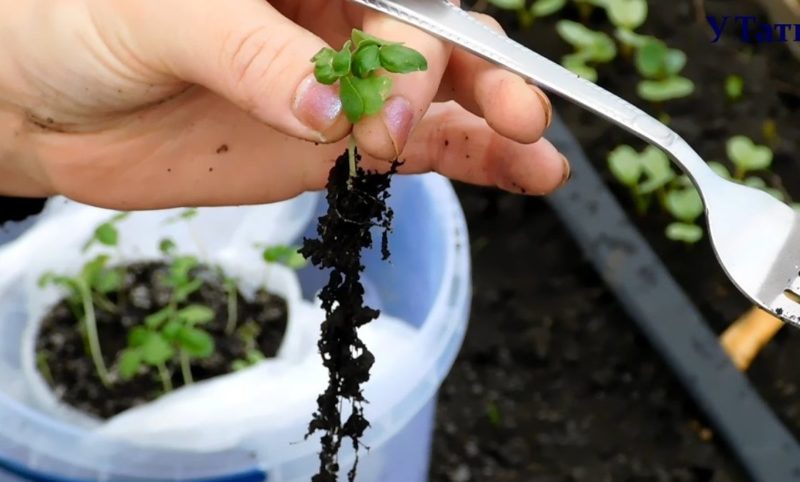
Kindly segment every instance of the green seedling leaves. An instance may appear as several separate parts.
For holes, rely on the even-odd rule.
[[[629,187],[633,187],[637,186],[643,172],[643,168],[639,153],[630,146],[622,144],[609,153],[608,160],[609,169],[616,179],[624,185]]]
[[[62,287],[72,292],[78,292],[79,288],[77,281],[73,278],[56,274],[51,272],[46,272],[38,279],[38,286],[41,288],[51,285]]]
[[[725,179],[731,179],[731,174],[727,167],[721,163],[716,161],[710,161],[708,164],[709,166],[716,174]]]
[[[765,146],[757,145],[749,138],[745,136],[734,136],[727,141],[726,150],[729,158],[741,173],[768,169],[771,165],[773,158],[773,152],[769,147]]]
[[[177,257],[170,263],[169,270],[168,281],[172,286],[176,286],[184,284],[188,282],[190,278],[190,272],[199,265],[199,261],[195,256],[183,256]]]
[[[292,269],[299,269],[303,267],[307,264],[307,261],[299,251],[298,247],[282,245],[278,245],[265,248],[262,254],[264,261],[268,263],[272,263],[281,264]]]
[[[566,4],[566,0],[537,0],[530,6],[530,13],[535,17],[543,17],[551,15],[561,10]]]
[[[365,116],[369,116],[377,114],[382,108],[391,90],[392,82],[390,78],[386,77],[370,77],[365,79],[361,79],[352,75],[340,79],[341,84],[340,93],[343,108],[350,122],[355,123]]]
[[[184,326],[177,332],[176,341],[179,347],[192,357],[197,358],[205,358],[209,356],[214,352],[215,346],[214,341],[210,334],[203,330],[188,326]]]
[[[334,73],[337,77],[341,77],[349,73],[351,69],[352,53],[350,49],[351,45],[351,41],[347,41],[344,46],[343,49],[335,54],[332,59],[331,64]]]
[[[121,353],[118,365],[119,374],[123,380],[130,380],[138,373],[142,365],[142,355],[140,350],[132,349],[126,349]]]
[[[168,341],[173,342],[176,340],[180,331],[183,327],[183,324],[177,318],[172,318],[165,324],[161,330],[161,332]]]
[[[648,80],[642,81],[637,85],[637,93],[643,99],[652,102],[664,102],[670,100],[686,97],[692,94],[695,89],[694,83],[690,80],[686,78],[677,76],[679,77],[672,77],[659,81]]]
[[[116,291],[121,287],[123,279],[122,271],[108,268],[107,265],[110,258],[108,255],[99,255],[85,264],[82,269],[80,276],[82,281],[88,288],[101,294],[107,294],[111,292]]]
[[[186,208],[176,215],[165,220],[163,224],[173,224],[182,221],[189,221],[193,219],[199,215],[199,208]]]
[[[742,77],[736,74],[732,74],[726,77],[724,86],[726,95],[728,99],[732,101],[736,101],[740,99],[743,95],[744,87],[744,81]]]
[[[396,42],[391,42],[380,39],[358,29],[353,29],[351,32],[351,40],[353,47],[357,50],[368,46],[375,45],[379,46],[386,45],[392,45],[399,44]]]
[[[556,29],[560,36],[574,47],[578,52],[582,53],[585,60],[601,63],[607,62],[613,59],[617,55],[616,47],[612,39],[605,33],[592,30],[577,22],[566,20],[561,20],[556,25]]]
[[[580,53],[576,53],[572,54],[568,54],[562,58],[562,65],[570,71],[583,78],[592,82],[596,82],[598,77],[598,71],[593,67],[587,65],[586,57]]]
[[[159,251],[166,256],[172,256],[176,251],[177,247],[174,241],[170,239],[166,238],[159,241]]]
[[[342,102],[342,106],[348,119],[352,123],[357,123],[365,114],[365,102],[361,92],[355,84],[356,77],[352,76],[348,76],[340,79],[340,97]]]
[[[696,189],[692,188],[685,188],[678,190],[673,190],[668,193],[665,200],[665,206],[672,216],[684,223],[691,224],[703,213],[704,207],[700,196]]]
[[[388,71],[394,73],[403,74],[427,70],[428,64],[424,56],[418,52],[410,48],[397,44],[381,45],[379,58],[382,67]]]
[[[638,49],[644,46],[648,41],[649,37],[637,34],[630,30],[623,28],[619,28],[615,30],[615,36],[620,43],[624,45]]]
[[[685,53],[679,50],[668,48],[665,43],[660,40],[651,37],[645,41],[643,45],[637,50],[635,58],[635,65],[642,76],[648,79],[657,80],[661,80],[678,74],[684,68],[687,59]]]
[[[240,371],[250,367],[266,359],[266,358],[260,351],[256,349],[246,351],[245,359],[241,359],[235,360],[232,364],[232,369],[235,371]]]
[[[150,331],[146,328],[141,326],[137,326],[130,330],[128,334],[128,345],[133,348],[138,348],[144,345],[149,335]]]
[[[106,294],[119,290],[122,285],[123,279],[122,273],[118,270],[105,269],[98,272],[92,283],[92,288],[99,293]]]
[[[641,155],[642,168],[646,176],[646,180],[641,184],[639,189],[642,194],[647,194],[655,191],[663,187],[675,178],[675,174],[672,168],[669,160],[666,154],[655,146],[647,146]]]
[[[98,244],[108,247],[116,247],[119,242],[119,233],[116,225],[120,222],[124,220],[129,216],[129,212],[119,212],[114,215],[107,221],[96,227],[91,238],[83,245],[82,250],[85,252],[89,250],[93,245]]]
[[[113,247],[117,245],[119,236],[117,228],[113,224],[109,223],[103,223],[96,229],[95,234],[95,239],[100,243],[104,245]]]
[[[202,305],[194,304],[185,307],[179,310],[176,315],[183,322],[188,325],[204,324],[213,320],[215,316],[214,310]]]
[[[362,93],[364,100],[364,116],[371,116],[380,112],[391,91],[392,85],[392,80],[387,77],[371,77],[366,79],[356,79],[356,83],[360,92]]]
[[[349,121],[355,124],[364,117],[374,115],[381,111],[391,91],[392,79],[378,75],[382,71],[399,74],[428,70],[427,61],[422,54],[400,43],[384,41],[354,28],[350,38],[338,52],[329,48],[322,49],[312,59],[315,65],[315,76],[318,82],[329,85],[339,82],[340,86],[339,93],[343,109]]]
[[[358,50],[357,50],[353,57],[352,71],[355,76],[362,79],[366,78],[374,72],[381,68],[380,49],[378,45],[368,45]]]
[[[562,57],[562,65],[576,74],[592,82],[597,81],[597,71],[589,63],[603,63],[611,61],[617,54],[616,46],[611,38],[604,33],[594,31],[577,22],[562,20],[555,25],[560,36],[575,48],[576,52]]]
[[[699,241],[703,236],[703,229],[697,225],[677,222],[675,222],[668,225],[665,232],[666,237],[674,241],[683,242],[689,244],[693,244]]]
[[[608,0],[606,4],[606,10],[609,18],[615,26],[629,30],[633,30],[641,26],[647,18],[648,8],[646,0]]]
[[[190,295],[202,287],[203,283],[202,279],[192,279],[191,275],[191,271],[199,265],[198,259],[193,256],[182,256],[174,258],[170,265],[166,283],[173,288],[173,300],[177,303],[184,302]]]
[[[175,350],[169,342],[160,333],[154,332],[148,332],[146,339],[139,349],[141,352],[142,359],[145,363],[156,366],[165,363],[175,355]]]
[[[147,316],[144,321],[145,326],[151,329],[158,329],[162,325],[169,319],[174,315],[174,309],[171,307],[167,307]]]
[[[203,284],[203,280],[199,279],[194,279],[186,283],[180,285],[176,287],[174,292],[173,297],[176,302],[181,303],[187,300],[189,296],[201,288]]]
[[[563,39],[578,50],[588,49],[595,43],[598,33],[586,27],[578,22],[567,20],[562,20],[556,23],[556,30]]]
[[[690,80],[679,75],[686,64],[686,54],[680,50],[668,48],[666,44],[660,40],[652,37],[647,37],[641,45],[637,48],[634,60],[637,69],[644,79],[637,86],[637,94],[642,98],[651,102],[662,102],[691,95],[695,89],[694,83]]]
[[[333,59],[336,55],[336,51],[330,48],[323,48],[311,59],[315,66],[314,74],[317,81],[326,85],[331,85],[337,82],[339,78],[336,74],[333,65]]]
[[[525,8],[525,0],[489,0],[489,3],[501,9],[508,10],[519,10]]]

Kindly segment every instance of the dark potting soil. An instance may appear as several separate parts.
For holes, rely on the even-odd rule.
[[[319,220],[317,227],[318,239],[306,239],[300,252],[318,268],[330,270],[329,280],[319,295],[327,317],[321,326],[321,335],[318,344],[323,363],[329,373],[328,387],[318,398],[318,407],[309,425],[309,436],[318,431],[322,431],[319,473],[312,478],[313,482],[337,482],[339,470],[338,453],[344,440],[349,438],[357,454],[360,449],[360,439],[369,425],[363,414],[364,399],[361,386],[368,381],[375,358],[358,336],[357,328],[377,318],[380,312],[364,305],[364,289],[360,282],[360,275],[364,268],[361,259],[361,251],[373,245],[372,231],[375,226],[383,231],[381,247],[384,261],[389,257],[387,234],[391,227],[393,212],[387,205],[391,175],[395,173],[399,163],[395,161],[387,173],[369,173],[357,167],[357,175],[350,179],[348,151],[335,162],[330,172],[327,187],[328,211]],[[352,410],[346,421],[342,420],[341,408],[343,400],[352,405]],[[357,473],[358,455],[354,464],[348,472],[348,481],[353,482]]]
[[[472,246],[474,296],[468,332],[458,358],[440,392],[430,474],[431,482],[742,482],[749,480],[705,422],[704,418],[655,351],[642,336],[553,213],[542,200],[499,193],[491,190],[459,186],[459,194],[467,216]]]
[[[36,349],[47,369],[39,370],[62,401],[82,411],[105,419],[131,408],[153,400],[162,394],[162,384],[152,371],[141,374],[126,382],[118,380],[109,389],[104,386],[96,372],[77,321],[64,300],[54,307],[44,320],[37,338]],[[192,275],[206,280],[201,288],[189,297],[187,304],[201,304],[212,309],[216,315],[214,320],[202,326],[215,340],[215,352],[209,358],[193,360],[191,364],[193,379],[198,381],[230,373],[234,360],[245,359],[247,347],[239,332],[244,326],[253,325],[261,328],[255,338],[257,346],[265,357],[274,357],[282,342],[288,322],[288,309],[285,299],[262,289],[257,292],[252,300],[246,299],[241,293],[237,293],[238,329],[231,336],[225,333],[228,316],[228,295],[218,272],[201,266],[192,271]],[[128,264],[121,296],[111,294],[108,300],[117,305],[118,313],[111,313],[96,306],[99,338],[106,364],[110,369],[116,361],[113,357],[127,346],[127,337],[130,329],[143,323],[144,318],[169,304],[171,289],[164,282],[168,274],[168,266],[160,262]],[[172,373],[173,387],[179,387],[184,383],[178,365],[168,367]]]
[[[772,169],[777,175],[765,172],[760,175],[771,185],[784,189],[794,201],[800,201],[800,62],[791,56],[788,46],[779,43],[743,44],[734,30],[726,32],[718,43],[710,43],[714,36],[707,22],[698,21],[694,5],[702,4],[707,15],[722,16],[753,15],[765,22],[770,21],[755,2],[747,0],[706,0],[699,2],[687,1],[650,1],[648,19],[639,32],[657,36],[673,48],[679,48],[687,54],[687,65],[682,74],[694,81],[697,91],[690,97],[654,106],[640,99],[636,93],[637,74],[632,62],[619,57],[611,64],[598,67],[599,84],[656,116],[666,112],[670,118],[670,126],[683,137],[707,160],[721,161],[731,167],[725,152],[725,141],[735,135],[746,135],[757,143],[770,145],[775,155]],[[646,216],[637,215],[630,194],[615,181],[606,168],[606,154],[620,144],[629,144],[638,149],[645,147],[641,141],[608,122],[567,102],[554,98],[555,106],[633,219],[672,273],[715,330],[720,333],[751,306],[727,278],[718,264],[707,239],[689,247],[666,239],[663,232],[670,219],[656,208]],[[800,437],[800,331],[786,326],[758,356],[748,373],[750,380],[796,436]],[[557,62],[570,49],[559,37],[554,28],[556,18],[540,19],[530,30],[519,30],[513,15],[501,16],[513,37]],[[728,101],[724,89],[725,78],[732,73],[744,78],[744,96],[738,101]],[[601,11],[591,18],[591,27],[612,32]],[[567,9],[566,16],[574,20],[580,18],[576,11]]]

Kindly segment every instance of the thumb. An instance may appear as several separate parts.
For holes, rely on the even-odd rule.
[[[327,44],[319,38],[286,18],[264,0],[208,0],[199,2],[195,0],[142,0],[125,2],[127,29],[135,44],[141,47],[145,62],[153,57],[166,72],[182,80],[201,85],[224,97],[268,125],[288,135],[312,141],[329,142],[338,141],[348,133],[351,127],[343,112],[337,87],[318,84],[314,78],[311,58]]]

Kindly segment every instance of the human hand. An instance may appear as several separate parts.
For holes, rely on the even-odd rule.
[[[272,202],[324,187],[330,166],[347,145],[341,140],[352,131],[365,157],[365,168],[386,169],[385,161],[401,156],[405,173],[435,170],[454,179],[530,194],[546,194],[561,185],[570,171],[563,157],[542,136],[552,112],[544,93],[515,76],[392,19],[360,9],[342,0],[208,0],[202,3],[190,0],[33,0],[26,2],[0,0],[5,26],[0,37],[0,193],[23,196],[65,195],[81,202],[125,210],[197,205],[222,205]],[[401,41],[427,56],[429,70],[395,78],[394,91],[383,112],[351,127],[341,109],[336,88],[313,82],[311,57],[325,45],[340,47],[354,26],[386,40]],[[497,29],[491,18],[481,18]]]

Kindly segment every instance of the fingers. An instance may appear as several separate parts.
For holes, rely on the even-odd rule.
[[[408,25],[375,12],[365,12],[363,29],[368,33],[388,41],[398,41],[420,52],[428,60],[428,70],[424,72],[393,76],[394,85],[391,98],[387,102],[382,113],[364,119],[355,126],[353,130],[359,146],[363,151],[375,157],[388,160],[396,158],[403,149],[414,127],[424,115],[437,92],[452,49],[449,45],[426,34]]]
[[[426,117],[422,120],[400,159],[406,163],[399,170],[404,173],[418,173],[434,171],[453,179],[473,184],[493,186],[516,193],[539,195],[550,193],[565,183],[571,173],[568,162],[545,138],[531,144],[522,144],[502,136],[490,128],[484,120],[451,102],[446,104],[434,104]],[[364,168],[386,171],[386,162],[375,159],[364,159]]]
[[[233,105],[218,97],[196,92],[176,99],[180,109],[164,104],[155,107],[119,130],[81,135],[46,132],[31,133],[32,155],[39,159],[52,190],[83,203],[124,210],[152,209],[185,206],[242,205],[282,201],[305,191],[323,189],[334,161],[346,150],[346,141],[319,146],[281,134],[249,116]],[[546,139],[526,145],[504,138],[492,130],[483,120],[452,103],[433,105],[412,136],[403,157],[402,173],[421,173],[433,170],[456,180],[482,185],[497,186],[515,193],[546,194],[560,186],[570,174],[566,162]],[[384,172],[387,168],[387,161],[364,157],[362,168]]]
[[[177,0],[166,2],[145,0],[136,2],[118,2],[116,14],[123,16],[126,28],[123,35],[128,37],[136,56],[148,62],[153,58],[158,59],[157,67],[183,80],[204,86],[219,94],[268,125],[288,135],[313,141],[328,142],[340,139],[349,132],[350,126],[343,113],[337,87],[318,84],[313,78],[313,65],[310,60],[320,49],[327,46],[321,39],[291,22],[264,0],[213,0],[198,2],[191,0]]]
[[[522,143],[533,143],[542,137],[543,133],[549,126],[552,115],[552,107],[546,95],[537,87],[526,84],[521,77],[457,48],[452,55],[442,84],[440,100],[455,100],[469,111],[484,117],[489,125],[501,135]],[[498,22],[489,16],[481,14],[472,14],[479,20],[494,30],[505,35]]]

